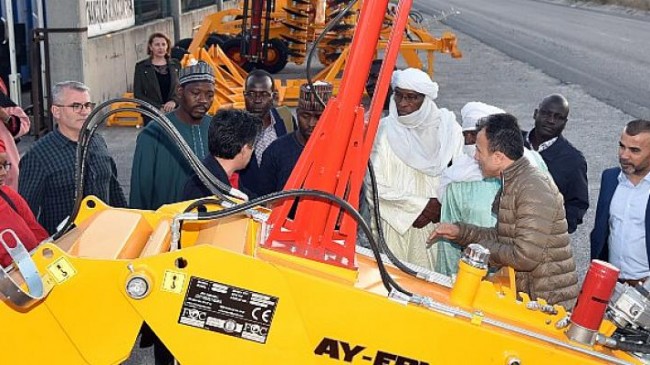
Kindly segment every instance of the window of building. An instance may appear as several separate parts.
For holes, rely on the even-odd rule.
[[[170,11],[169,0],[134,0],[135,12],[135,16],[136,24],[142,24],[153,20],[160,19],[166,17],[170,15]]]
[[[216,4],[219,2],[215,0],[181,0],[181,5],[183,13],[184,12]]]

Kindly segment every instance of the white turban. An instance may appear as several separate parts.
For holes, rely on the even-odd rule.
[[[462,124],[462,130],[467,131],[476,130],[476,124],[481,118],[489,116],[489,115],[505,113],[505,111],[497,107],[480,102],[469,102],[465,104],[461,110]]]
[[[416,91],[427,96],[432,100],[436,99],[438,95],[438,90],[439,88],[437,83],[432,81],[431,80],[428,74],[418,69],[412,68],[406,68],[408,69],[394,71],[392,75],[391,84],[393,90],[397,87],[404,89]]]
[[[454,113],[444,108],[439,109],[433,100],[437,97],[438,85],[424,72],[417,69],[410,68],[405,70],[394,72],[392,78],[393,89],[397,88],[414,91],[426,95],[420,109],[407,115],[399,116],[394,98],[390,98],[389,115],[382,120],[385,127],[386,136],[391,148],[398,158],[411,167],[431,176],[439,176],[453,158],[462,154],[463,139],[461,127],[457,122]]]

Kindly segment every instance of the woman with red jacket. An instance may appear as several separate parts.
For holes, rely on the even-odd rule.
[[[0,138],[0,232],[9,229],[13,230],[21,241],[27,250],[31,250],[37,246],[42,241],[48,237],[48,233],[45,230],[37,221],[25,200],[16,192],[11,188],[5,185],[5,181],[8,175],[8,171],[12,168],[12,164],[8,160],[4,142]],[[4,267],[10,265],[12,261],[5,249],[4,245],[0,244],[0,264]],[[15,243],[11,235],[5,234],[3,237],[10,247],[15,247]]]

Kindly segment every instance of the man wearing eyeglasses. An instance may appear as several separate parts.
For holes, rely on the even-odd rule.
[[[569,233],[573,233],[582,222],[589,205],[587,173],[587,165],[586,160],[582,153],[569,142],[562,134],[567,122],[569,113],[569,105],[567,99],[559,94],[552,94],[545,97],[534,112],[535,128],[524,134],[526,147],[531,148],[540,153],[545,162],[554,181],[564,198],[564,202]]]
[[[82,126],[95,105],[90,99],[89,88],[82,83],[75,81],[65,81],[55,85],[51,93],[53,102],[51,112],[57,128],[35,143],[20,161],[19,192],[25,199],[41,224],[52,235],[62,221],[72,213],[75,197],[75,170],[77,143]],[[126,200],[118,181],[116,164],[109,154],[106,143],[101,135],[95,134],[91,139],[88,149],[83,195],[93,195],[113,206],[122,207],[126,206]]]
[[[388,246],[399,259],[433,270],[436,260],[437,247],[425,247],[424,243],[440,217],[440,205],[437,192],[442,172],[457,158],[461,156],[464,140],[461,127],[457,122],[454,113],[444,108],[438,108],[435,102],[438,92],[438,85],[423,71],[413,68],[393,72],[391,84],[393,91],[389,107],[389,115],[381,120],[370,158],[375,170],[382,228]],[[373,212],[374,205],[372,195],[375,188],[367,177],[365,183],[366,199]]]
[[[258,69],[249,73],[245,81],[244,97],[246,110],[261,119],[263,128],[256,144],[253,156],[247,167],[239,172],[239,182],[241,186],[255,192],[256,194],[260,192],[260,174],[259,170],[264,152],[272,142],[285,135],[294,131],[294,122],[290,111],[285,107],[276,107],[275,105],[278,100],[278,95],[272,75],[266,71]]]

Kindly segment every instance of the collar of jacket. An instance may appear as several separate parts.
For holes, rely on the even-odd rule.
[[[511,180],[514,176],[519,175],[521,171],[527,169],[530,164],[526,157],[522,156],[505,169],[503,171],[501,175],[502,181],[502,187],[506,181]]]

